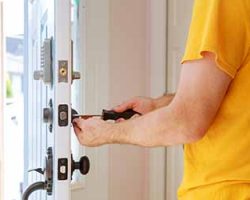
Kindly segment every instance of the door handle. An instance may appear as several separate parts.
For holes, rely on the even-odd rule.
[[[86,175],[89,171],[90,167],[90,162],[88,157],[86,156],[80,157],[82,158],[78,161],[80,162],[76,162],[73,160],[73,156],[71,154],[71,176],[72,176],[74,171],[77,170],[79,170],[80,171],[82,175]]]
[[[44,175],[44,171],[45,172],[42,168],[38,168],[34,169],[28,170],[28,172],[33,172],[34,171],[40,174]]]
[[[46,185],[45,182],[38,182],[34,183],[28,187],[25,191],[22,196],[22,200],[28,200],[30,195],[34,192],[40,190],[44,190],[46,189]]]
[[[27,187],[22,196],[22,200],[28,200],[29,196],[34,192],[40,190],[46,190],[48,195],[51,195],[53,186],[52,187],[53,181],[53,152],[51,147],[50,146],[47,150],[47,155],[45,159],[45,166],[44,171],[42,168],[38,168],[30,170],[28,171],[30,172],[34,171],[39,173],[45,176],[45,181],[42,181],[36,182]]]

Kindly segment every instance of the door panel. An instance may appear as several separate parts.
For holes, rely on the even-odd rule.
[[[93,81],[97,80],[94,66],[90,65],[88,69],[86,67],[86,54],[85,50],[86,46],[85,15],[85,6],[86,1],[76,1],[62,0],[46,1],[26,1],[27,10],[29,10],[29,23],[26,24],[27,33],[27,58],[26,63],[28,63],[26,69],[28,76],[28,87],[26,109],[28,110],[27,119],[27,133],[26,138],[28,138],[26,149],[26,163],[25,168],[26,170],[43,166],[47,148],[53,147],[53,171],[54,175],[53,184],[53,191],[51,196],[47,196],[44,191],[31,195],[35,200],[50,199],[58,199],[62,200],[87,198],[85,199],[108,199],[108,148],[104,147],[86,150],[80,146],[73,133],[72,134],[70,120],[66,126],[60,126],[59,122],[60,115],[59,105],[65,105],[69,108],[67,116],[71,119],[71,106],[80,113],[99,113],[102,108],[107,107],[104,102],[105,98],[99,100],[100,90],[98,89],[99,85],[92,85]],[[45,85],[43,81],[34,81],[32,75],[34,71],[41,70],[40,64],[41,56],[40,50],[44,40],[52,37],[53,83]],[[92,164],[90,173],[86,178],[78,173],[75,174],[71,183],[71,143],[74,159],[76,160],[86,152],[91,158]],[[43,114],[42,109],[49,107],[49,99],[52,99],[53,111],[52,131],[50,131],[50,123],[45,124],[42,119]],[[68,175],[67,180],[58,180],[58,166],[59,159],[67,159],[68,163]],[[32,171],[29,175],[26,172],[26,186],[38,180],[44,180],[44,177]],[[80,71],[83,77],[79,82],[73,82],[71,90],[72,67],[76,70]],[[61,72],[59,69],[64,62],[68,66],[66,82],[60,82]],[[71,47],[72,47],[71,38],[73,39],[74,51],[72,56]],[[100,2],[95,1],[95,5],[100,5]],[[90,7],[96,12],[96,7]],[[102,38],[104,42],[107,38]],[[103,64],[101,59],[99,64]],[[105,19],[99,19],[103,22]],[[102,59],[101,55],[97,57]],[[108,92],[102,91],[106,94]],[[73,139],[71,142],[71,135]],[[73,62],[70,61],[74,58]]]
[[[43,191],[32,194],[34,199],[59,199],[66,200],[71,199],[70,185],[71,179],[71,150],[70,146],[71,130],[71,83],[72,79],[71,60],[71,23],[70,19],[71,15],[71,2],[67,0],[41,1],[26,1],[27,10],[30,14],[29,23],[25,24],[28,31],[26,37],[28,41],[27,52],[28,50],[28,73],[29,87],[27,93],[27,103],[28,116],[27,114],[28,141],[26,141],[26,170],[33,169],[41,167],[41,170],[45,170],[44,175],[37,173],[38,170],[31,172],[26,181],[26,186],[37,181],[43,181],[46,187],[47,193]],[[42,81],[34,81],[32,75],[34,71],[34,78]],[[26,190],[25,194],[30,190]]]

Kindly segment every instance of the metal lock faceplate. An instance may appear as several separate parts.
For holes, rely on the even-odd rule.
[[[52,147],[49,147],[47,151],[47,155],[45,161],[45,180],[47,192],[48,195],[52,195],[53,185],[53,152]]]
[[[68,126],[69,121],[68,116],[68,110],[69,112],[68,107],[68,105],[64,104],[62,104],[58,106],[58,123],[60,127]]]
[[[64,60],[60,60],[59,63],[59,69],[58,67],[59,71],[58,73],[59,75],[59,83],[62,82],[63,82],[67,83],[68,81],[68,61]]]
[[[68,159],[66,158],[61,158],[59,159],[58,160],[58,180],[67,180],[68,176]]]

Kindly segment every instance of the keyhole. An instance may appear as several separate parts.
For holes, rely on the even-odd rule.
[[[67,70],[65,68],[61,68],[60,71],[60,75],[62,76],[66,76],[67,72]]]

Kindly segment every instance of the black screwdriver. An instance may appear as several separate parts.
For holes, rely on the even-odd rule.
[[[104,110],[102,111],[102,115],[80,115],[74,110],[72,110],[72,121],[76,118],[87,119],[93,117],[100,117],[104,120],[117,120],[121,118],[125,119],[126,120],[130,119],[133,116],[137,114],[137,115],[141,115],[141,114],[131,109],[130,109],[123,112],[116,112],[112,110]]]

